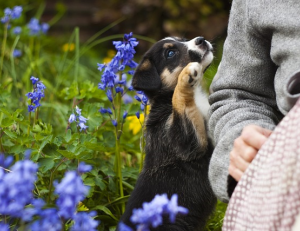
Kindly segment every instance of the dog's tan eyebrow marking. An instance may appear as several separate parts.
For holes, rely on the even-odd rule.
[[[171,88],[173,90],[175,87],[177,83],[178,77],[183,68],[184,67],[178,66],[180,67],[176,67],[171,73],[166,67],[163,71],[160,76],[162,81],[167,88]]]
[[[150,63],[149,59],[147,59],[142,62],[144,63],[141,63],[141,65],[139,69],[142,70],[146,70],[150,69],[151,65],[151,61]]]
[[[163,46],[163,48],[171,48],[175,46],[171,43],[165,43]]]

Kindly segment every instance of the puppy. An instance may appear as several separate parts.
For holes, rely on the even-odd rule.
[[[149,202],[158,194],[167,194],[169,199],[174,193],[178,194],[178,204],[189,209],[188,215],[177,215],[175,223],[171,223],[165,217],[163,225],[151,230],[168,231],[189,231],[202,230],[209,216],[215,207],[216,199],[211,188],[208,178],[208,167],[213,148],[211,141],[207,135],[206,126],[207,113],[209,105],[202,81],[203,73],[213,60],[212,45],[201,36],[189,41],[169,37],[155,43],[145,55],[137,68],[133,77],[132,85],[137,90],[143,90],[150,100],[151,109],[146,122],[146,153],[143,170],[140,174],[135,187],[126,206],[126,210],[120,220],[135,229],[135,224],[131,224],[130,217],[134,208],[140,208],[144,202]]]

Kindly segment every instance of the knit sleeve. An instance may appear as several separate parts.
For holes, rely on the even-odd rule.
[[[229,154],[232,148],[234,140],[240,135],[242,130],[246,125],[255,124],[265,128],[273,130],[281,116],[277,109],[274,85],[274,78],[277,67],[272,61],[270,57],[270,53],[271,45],[270,38],[260,36],[252,26],[248,18],[247,0],[233,0],[228,27],[228,35],[224,44],[223,55],[217,74],[218,78],[216,78],[212,84],[212,93],[209,99],[211,106],[209,114],[209,132],[215,143],[215,148],[211,160],[209,170],[209,178],[213,189],[217,197],[226,203],[229,199],[228,192],[228,178]]]

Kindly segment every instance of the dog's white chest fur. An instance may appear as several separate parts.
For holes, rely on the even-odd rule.
[[[208,111],[210,106],[208,101],[208,97],[207,93],[203,90],[199,83],[195,86],[194,91],[194,98],[196,105],[198,109],[204,117],[206,121],[208,118]]]

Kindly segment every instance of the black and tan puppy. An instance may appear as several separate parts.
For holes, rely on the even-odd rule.
[[[153,230],[176,231],[189,231],[202,230],[216,203],[216,199],[212,191],[208,178],[208,167],[212,151],[212,144],[207,135],[206,126],[207,111],[209,106],[206,94],[202,87],[202,81],[203,73],[213,60],[212,45],[201,37],[188,41],[176,38],[166,38],[154,44],[152,48],[145,54],[134,75],[132,84],[135,89],[144,91],[150,101],[151,109],[146,122],[146,155],[143,169],[127,204],[126,210],[121,219],[124,223],[134,228],[136,226],[129,221],[133,209],[142,207],[143,202],[149,202],[158,194],[166,193],[169,198],[174,194],[178,194],[178,204],[189,209],[188,215],[178,215],[174,224],[165,219],[163,225]]]

